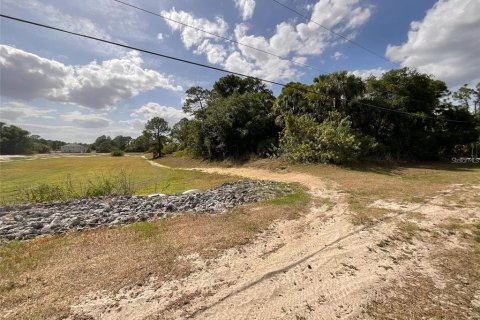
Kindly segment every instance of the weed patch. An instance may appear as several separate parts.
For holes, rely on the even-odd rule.
[[[29,188],[24,189],[13,195],[14,202],[21,203],[25,202],[32,203],[63,201],[76,198],[104,196],[111,195],[132,195],[135,191],[135,187],[126,171],[121,171],[117,174],[107,175],[99,174],[81,181],[74,183],[69,175],[66,178],[63,185],[59,184],[54,184],[42,183]]]
[[[280,186],[276,192],[277,196],[273,199],[267,200],[264,202],[277,205],[290,205],[307,202],[310,198],[307,192],[307,189],[299,184],[290,184],[291,188],[293,189],[292,192],[284,193],[285,186],[280,185]]]
[[[129,227],[133,229],[136,234],[140,237],[144,239],[150,239],[153,237],[158,237],[161,235],[159,226],[153,222],[136,222],[132,224]]]

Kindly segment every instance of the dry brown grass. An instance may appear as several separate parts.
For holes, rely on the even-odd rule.
[[[462,165],[438,163],[402,165],[394,166],[366,165],[349,168],[331,165],[294,165],[283,162],[268,160],[260,160],[247,164],[255,167],[278,171],[302,171],[323,178],[347,193],[350,205],[353,212],[352,221],[356,224],[369,223],[374,220],[380,219],[391,210],[368,208],[370,204],[379,199],[390,200],[396,202],[409,202],[422,203],[439,192],[448,188],[453,184],[464,184],[467,188],[473,185],[478,185],[480,180],[480,167],[473,165],[460,166]],[[479,205],[478,197],[472,199],[471,193],[450,195],[451,201],[462,203],[462,197],[466,198],[463,202],[467,205]]]
[[[0,318],[21,319],[59,318],[69,313],[69,305],[82,295],[100,290],[114,291],[126,286],[141,285],[152,276],[162,279],[185,276],[190,270],[190,264],[182,259],[180,263],[177,257],[191,254],[197,252],[204,258],[214,258],[224,249],[247,243],[260,231],[266,229],[275,219],[291,219],[297,217],[307,207],[308,197],[303,189],[297,189],[296,197],[235,208],[231,212],[221,215],[190,214],[149,222],[140,223],[108,229],[101,229],[40,238],[26,242],[12,242],[6,246],[0,247]]]
[[[366,307],[365,311],[372,319],[479,319],[480,310],[474,308],[471,302],[476,292],[480,291],[480,272],[478,268],[480,264],[480,254],[471,245],[468,249],[440,250],[431,254],[430,258],[443,281],[442,285],[435,283],[433,279],[420,273],[411,273],[404,277],[401,282],[394,284],[382,293],[383,297],[373,301]]]
[[[405,215],[404,219],[396,221],[397,231],[396,240],[407,241],[414,245],[412,241],[423,243],[428,249],[417,264],[419,268],[404,274],[381,292],[377,297],[366,306],[365,311],[372,319],[480,319],[480,310],[471,303],[474,297],[480,293],[480,241],[478,237],[480,233],[480,224],[473,224],[455,216],[444,218],[441,223],[430,224],[428,229],[423,229],[418,223],[428,219],[428,215],[410,213]],[[448,243],[456,243],[455,248],[445,245]]]
[[[480,180],[480,166],[473,164],[464,165],[444,163],[427,163],[391,165],[391,166],[371,164],[365,164],[352,167],[345,167],[333,165],[299,165],[277,160],[263,159],[252,161],[242,164],[236,164],[228,161],[220,162],[212,162],[184,157],[171,157],[164,158],[158,161],[169,166],[182,167],[234,166],[240,165],[280,172],[298,171],[308,173],[322,178],[329,182],[348,194],[348,198],[352,211],[352,221],[356,224],[365,224],[384,217],[390,210],[371,208],[367,207],[376,200],[381,199],[399,202],[414,202],[423,203],[429,197],[433,196],[440,191],[447,189],[451,184],[478,185]],[[480,198],[457,194],[453,194],[450,199],[457,203],[469,205],[479,205]],[[463,201],[462,197],[467,197]]]

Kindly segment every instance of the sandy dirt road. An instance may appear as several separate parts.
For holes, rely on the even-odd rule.
[[[72,307],[72,318],[115,319],[349,319],[366,319],[365,306],[371,301],[380,299],[384,288],[400,281],[405,275],[415,271],[435,278],[436,270],[427,259],[433,249],[431,243],[422,241],[399,241],[387,247],[379,245],[397,240],[397,223],[406,217],[406,213],[419,212],[428,217],[422,223],[430,227],[449,216],[463,217],[467,221],[478,221],[480,214],[475,208],[452,209],[442,206],[442,197],[453,191],[449,190],[420,204],[397,204],[380,199],[371,205],[392,210],[386,218],[369,225],[356,226],[351,223],[351,216],[345,194],[334,185],[328,184],[318,177],[302,173],[275,173],[267,170],[244,168],[197,168],[204,172],[234,175],[240,177],[299,183],[307,187],[313,198],[309,211],[299,219],[274,222],[270,228],[261,234],[250,244],[228,250],[215,260],[205,261],[196,255],[184,257],[196,266],[196,270],[184,279],[159,282],[153,278],[147,283],[141,286],[125,288],[115,294],[104,292],[94,292]],[[452,241],[443,245],[454,248],[461,245]]]

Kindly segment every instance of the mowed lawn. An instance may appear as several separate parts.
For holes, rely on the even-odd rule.
[[[122,157],[112,157],[108,155],[92,157],[83,156],[26,160],[16,160],[0,164],[0,200],[5,203],[12,202],[21,191],[41,184],[58,185],[64,187],[70,178],[74,188],[79,188],[91,181],[95,181],[101,177],[117,176],[123,172],[133,184],[136,194],[163,193],[175,193],[194,188],[205,189],[213,187],[229,181],[239,180],[233,177],[218,175],[211,175],[195,171],[189,171],[170,169],[151,166],[141,155],[136,154]]]

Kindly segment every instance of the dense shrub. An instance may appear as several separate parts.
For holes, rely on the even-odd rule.
[[[323,123],[318,123],[313,117],[306,115],[298,117],[291,115],[287,115],[285,119],[285,127],[280,139],[280,148],[282,157],[292,161],[299,162],[313,163],[318,162],[326,163],[328,162],[340,164],[357,161],[366,151],[374,147],[375,144],[372,138],[361,137],[351,128],[351,124],[348,118],[341,118],[339,114],[331,111]]]
[[[51,148],[47,145],[42,143],[34,142],[33,143],[33,149],[35,153],[39,153],[43,154],[52,152],[51,151]]]
[[[125,152],[120,150],[115,150],[111,152],[111,156],[116,157],[120,157],[125,155]]]
[[[172,154],[178,150],[178,144],[173,143],[169,143],[165,145],[164,146],[162,151],[164,155]]]

